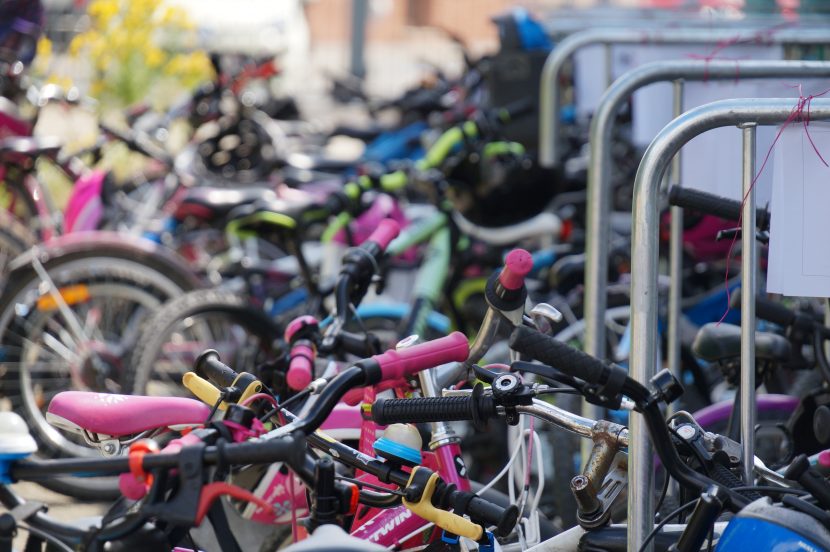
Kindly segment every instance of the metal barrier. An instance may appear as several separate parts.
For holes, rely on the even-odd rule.
[[[561,96],[558,81],[561,70],[574,53],[585,46],[603,43],[609,51],[612,44],[710,44],[737,39],[744,43],[767,44],[790,44],[813,45],[830,43],[830,25],[819,28],[761,28],[675,29],[647,29],[595,28],[570,35],[558,43],[547,59],[542,71],[540,86],[539,163],[545,167],[554,167],[559,165],[562,155],[559,142],[561,132],[560,113]],[[605,71],[607,82],[611,84],[611,56],[607,54]]]
[[[585,351],[600,358],[605,357],[605,319],[608,263],[610,198],[612,194],[612,170],[611,145],[615,117],[623,103],[639,88],[661,81],[675,81],[675,116],[679,116],[682,108],[682,80],[734,80],[738,74],[743,79],[830,77],[830,62],[782,61],[765,61],[679,60],[648,63],[626,73],[620,77],[606,90],[593,117],[590,132],[590,158],[587,189],[587,204],[585,294],[583,315],[585,319]],[[682,254],[682,209],[672,209],[671,263],[673,276],[669,306],[669,363],[674,372],[679,366],[679,344],[676,339],[676,329],[680,315],[680,262]],[[598,417],[594,405],[586,404],[585,417]],[[679,165],[674,172],[672,184],[679,184]]]
[[[742,265],[742,291],[741,366],[754,366],[754,323],[755,267],[757,263],[757,251],[754,240],[755,205],[751,187],[755,174],[755,130],[757,126],[781,124],[792,116],[795,102],[792,98],[781,99],[747,99],[718,101],[688,111],[668,124],[649,145],[640,164],[635,181],[633,213],[632,272],[631,298],[632,346],[630,360],[630,371],[633,377],[645,385],[656,372],[657,362],[658,290],[657,286],[659,214],[658,195],[661,181],[673,158],[683,146],[695,137],[711,129],[734,125],[743,129],[743,189],[749,198],[744,202],[742,233],[753,245],[744,254]],[[634,415],[630,422],[629,471],[629,489],[637,491],[629,493],[628,516],[628,550],[640,550],[646,536],[653,528],[653,451],[642,417]],[[755,409],[754,370],[741,370],[741,426],[745,473],[752,469],[754,429],[752,422]],[[830,120],[830,99],[813,99],[810,105],[810,120]]]

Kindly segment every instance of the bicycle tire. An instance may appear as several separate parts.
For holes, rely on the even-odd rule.
[[[12,260],[26,251],[37,243],[37,238],[21,223],[13,216],[8,211],[0,210],[0,292],[1,294],[5,286],[8,269]]]
[[[139,337],[130,360],[125,386],[132,393],[146,393],[148,385],[156,371],[159,353],[163,352],[167,337],[187,320],[214,315],[226,319],[260,340],[266,350],[266,355],[273,352],[272,342],[280,337],[279,328],[262,311],[252,306],[247,298],[239,294],[217,289],[208,289],[189,292],[166,304],[147,320],[139,331]],[[252,371],[254,366],[240,366],[230,358],[224,357],[223,361],[233,366],[238,371]],[[205,348],[214,348],[216,343],[205,343]],[[191,369],[193,365],[187,365],[180,375]]]
[[[25,418],[38,444],[41,457],[60,457],[84,455],[92,451],[65,436],[49,425],[42,413],[50,395],[74,387],[89,388],[77,385],[78,380],[53,377],[53,370],[65,374],[68,368],[58,355],[53,355],[57,362],[47,361],[45,370],[39,359],[44,350],[39,341],[61,324],[62,315],[52,316],[40,308],[38,303],[40,279],[32,264],[34,254],[57,288],[69,285],[83,285],[89,295],[77,308],[91,308],[108,300],[108,293],[125,293],[124,309],[138,317],[186,289],[192,289],[197,281],[188,271],[176,270],[175,263],[163,254],[154,255],[152,246],[131,247],[128,240],[110,248],[112,236],[105,236],[101,242],[80,242],[73,240],[62,240],[58,247],[35,248],[15,259],[9,285],[0,298],[0,367],[5,374],[0,380],[0,391]],[[85,500],[98,500],[119,496],[115,478],[84,478],[62,477],[42,482],[43,486],[57,492]],[[42,332],[33,337],[31,329]],[[130,305],[129,298],[140,298]],[[131,307],[145,310],[130,312]],[[113,322],[116,312],[110,312]]]

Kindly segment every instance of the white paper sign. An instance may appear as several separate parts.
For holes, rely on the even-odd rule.
[[[784,129],[776,146],[772,204],[767,291],[792,296],[830,297],[830,217],[827,212],[830,207],[830,169],[822,163],[801,124],[794,123]],[[810,137],[825,161],[830,159],[830,125],[823,123],[810,123],[809,128]]]

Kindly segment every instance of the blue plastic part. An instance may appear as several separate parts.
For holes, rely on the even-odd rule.
[[[560,111],[560,121],[564,124],[572,124],[576,123],[577,117],[577,110],[575,104],[567,104],[562,107]]]
[[[557,259],[557,253],[551,249],[545,249],[532,253],[533,266],[530,275],[535,276],[542,269],[551,267]]]
[[[720,552],[738,550],[775,550],[775,552],[791,552],[818,551],[824,548],[788,528],[770,521],[751,517],[735,517],[727,526],[716,547],[716,551]]]
[[[451,545],[458,545],[460,541],[460,537],[457,535],[443,531],[442,530],[441,541]]]
[[[19,453],[15,454],[4,454],[0,455],[0,484],[10,484],[14,483],[10,476],[10,465],[17,460],[19,460],[28,457],[31,453]]]
[[[421,451],[390,440],[382,436],[380,439],[376,440],[373,446],[376,453],[383,453],[389,456],[399,458],[404,461],[416,465],[421,464],[422,460]]]
[[[372,303],[358,306],[357,311],[358,317],[365,322],[372,318],[378,318],[402,320],[408,315],[410,309],[410,305],[401,303]],[[449,318],[435,311],[431,311],[427,318],[427,324],[429,328],[441,334],[448,334],[451,328],[451,324]],[[332,322],[332,317],[328,317],[319,323],[320,328],[324,328]]]
[[[418,159],[422,157],[424,152],[420,144],[419,138],[429,126],[423,122],[416,122],[394,131],[384,132],[367,145],[362,156],[363,161],[383,163],[399,159]]]
[[[494,536],[492,532],[487,531],[484,536],[487,540],[487,543],[479,542],[479,552],[495,552],[495,540]]]
[[[523,49],[527,51],[539,50],[548,51],[553,48],[553,43],[548,36],[541,24],[532,17],[526,9],[522,8],[515,8],[512,13]]]
[[[270,316],[276,316],[285,312],[305,302],[308,297],[308,291],[305,287],[301,287],[287,293],[274,301],[269,310]]]
[[[688,308],[684,309],[683,314],[692,322],[697,326],[701,326],[706,323],[720,321],[726,311],[728,303],[726,289],[723,290],[703,298],[702,300]],[[740,309],[730,309],[728,314],[723,320],[724,323],[740,324]],[[730,288],[730,295],[740,288],[740,283],[735,283]]]

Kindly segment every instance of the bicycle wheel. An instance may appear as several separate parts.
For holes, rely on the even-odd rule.
[[[3,291],[6,281],[12,260],[37,243],[37,239],[29,230],[7,211],[0,209],[0,294]]]
[[[43,250],[18,257],[9,284],[0,300],[0,390],[12,407],[24,416],[38,444],[40,457],[99,456],[98,452],[86,445],[80,437],[61,433],[46,421],[44,413],[51,399],[59,392],[72,389],[122,393],[126,366],[125,355],[133,348],[140,323],[165,301],[193,287],[195,281],[187,274],[176,272],[171,264],[144,250],[123,246],[108,247],[106,237],[102,243],[73,248]],[[104,495],[117,496],[116,478],[67,478],[55,478],[43,484],[48,488],[80,498],[99,499]]]
[[[253,307],[244,296],[221,290],[198,290],[186,294],[167,304],[146,321],[140,331],[124,385],[132,392],[142,394],[191,396],[181,383],[183,374],[192,370],[195,359],[206,349],[217,349],[223,362],[240,371],[251,371],[259,364],[274,359],[277,353],[274,343],[280,336],[278,328],[263,312]]]

